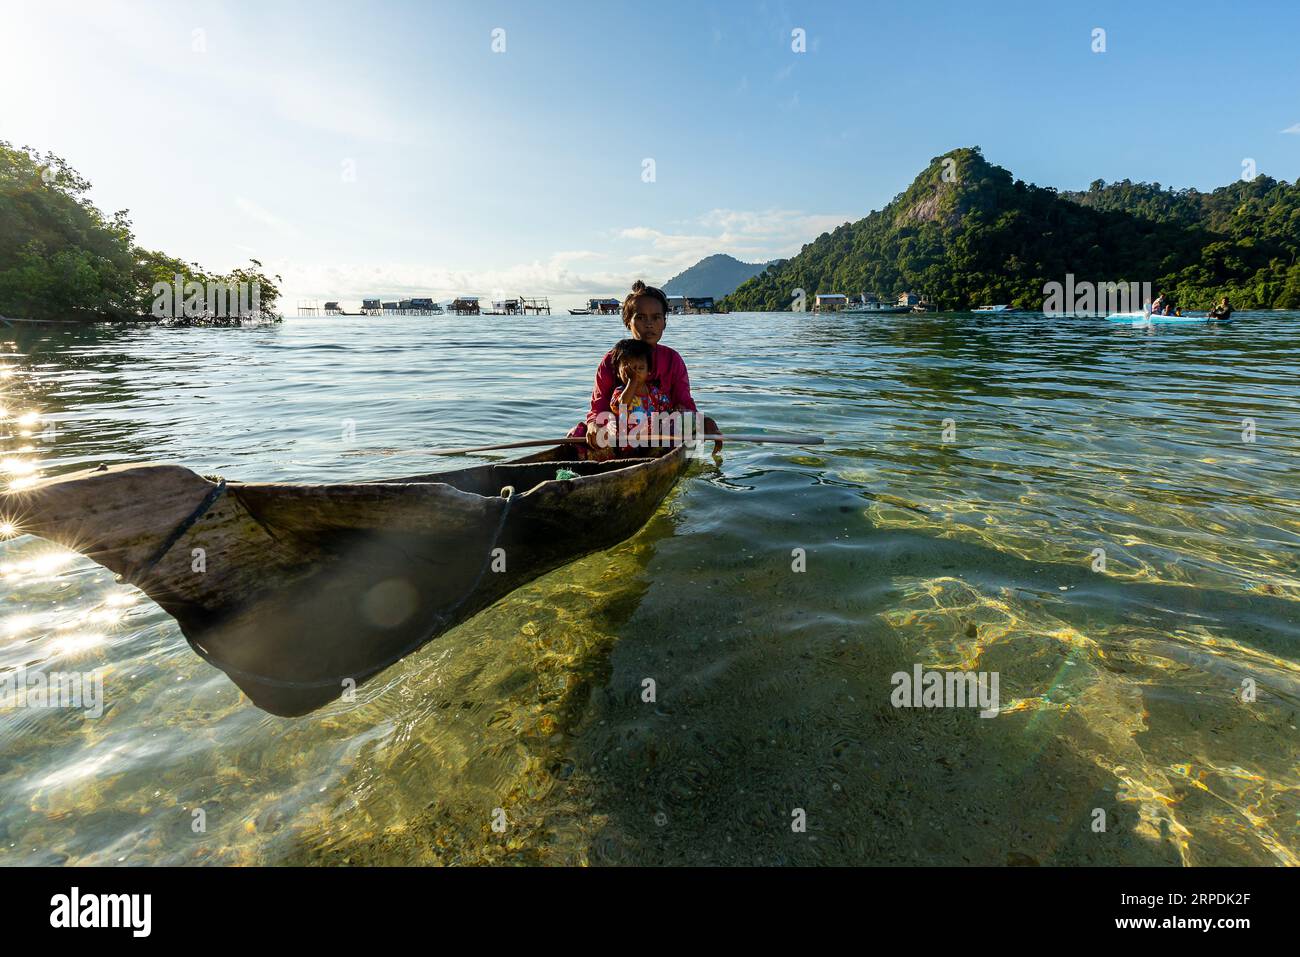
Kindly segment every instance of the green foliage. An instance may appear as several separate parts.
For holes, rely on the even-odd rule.
[[[1300,305],[1300,292],[1297,288],[1297,255],[1300,251],[1300,186],[1260,175],[1249,181],[1238,181],[1208,193],[1160,188],[1160,184],[1094,182],[1086,192],[1062,194],[1088,208],[1126,213],[1147,221],[1167,223],[1214,234],[1195,257],[1160,276],[1159,283],[1177,302],[1199,307],[1226,295],[1240,308],[1295,308]]]
[[[173,282],[176,275],[205,282],[259,282],[262,315],[272,317],[279,292],[274,283],[260,272],[261,264],[253,261],[255,269],[240,268],[227,275],[204,273],[200,267],[136,246],[125,209],[107,217],[86,198],[91,185],[61,158],[0,142],[0,314],[24,318],[149,319],[155,282]]]
[[[1043,307],[1045,283],[1063,282],[1067,273],[1087,282],[1148,282],[1186,308],[1205,308],[1227,294],[1238,308],[1293,308],[1300,295],[1300,279],[1295,274],[1300,233],[1300,187],[1259,176],[1206,194],[1145,184],[1095,182],[1086,193],[1063,193],[1014,180],[1008,171],[988,163],[977,147],[959,149],[934,159],[909,187],[882,210],[823,234],[788,261],[777,263],[738,288],[721,303],[730,310],[787,309],[797,288],[807,293],[919,293],[946,310],[1003,302],[1031,310]]]

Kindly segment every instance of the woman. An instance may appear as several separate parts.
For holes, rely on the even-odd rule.
[[[638,280],[622,303],[622,320],[632,337],[647,343],[651,348],[651,360],[648,376],[648,384],[664,393],[675,408],[685,412],[699,412],[690,392],[689,379],[685,363],[676,351],[659,343],[666,327],[667,297],[661,290]],[[611,398],[620,381],[612,348],[604,357],[597,369],[590,407],[585,420],[572,430],[571,435],[586,437],[588,447],[593,450],[602,450],[611,446],[607,439],[602,442],[601,426],[612,426]],[[705,416],[704,423],[708,434],[719,434],[718,426],[712,418]],[[714,452],[720,451],[723,444],[715,441]]]

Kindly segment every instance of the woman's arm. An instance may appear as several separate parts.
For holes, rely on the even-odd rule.
[[[590,407],[586,417],[589,429],[596,423],[597,416],[611,412],[611,395],[617,383],[610,354],[606,354],[598,366],[591,398]]]
[[[684,362],[679,355],[674,354],[675,358],[667,375],[668,395],[675,408],[685,412],[699,413],[691,394],[688,373]],[[720,434],[720,430],[716,422],[710,417],[704,415],[704,427],[707,433]],[[721,452],[722,442],[714,442],[714,454]]]
[[[607,353],[598,366],[589,409],[585,420],[586,426],[585,435],[589,449],[605,451],[609,448],[608,433],[610,424],[614,418],[610,406],[610,399],[616,383],[611,355]]]
[[[685,411],[694,412],[698,411],[690,390],[689,376],[684,362],[679,355],[674,352],[671,356],[668,368],[661,374],[660,383],[674,407]]]

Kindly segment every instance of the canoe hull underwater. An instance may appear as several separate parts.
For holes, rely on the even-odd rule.
[[[193,650],[227,674],[259,708],[284,717],[305,714],[327,704],[515,589],[565,563],[626,540],[644,525],[682,474],[688,461],[685,447],[667,449],[657,456],[600,463],[571,461],[572,450],[561,446],[518,460],[380,482],[322,485],[227,482],[204,478],[180,466],[155,464],[116,466],[51,478],[2,496],[0,511],[18,532],[37,535],[78,551],[137,586],[176,619]],[[576,478],[556,480],[560,468],[579,474]]]

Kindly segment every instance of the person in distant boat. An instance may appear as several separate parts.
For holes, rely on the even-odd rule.
[[[1225,320],[1230,319],[1234,311],[1228,299],[1225,295],[1221,299],[1218,305],[1211,309],[1208,314],[1208,318],[1218,320]]]
[[[1162,311],[1167,303],[1163,293],[1159,295],[1150,303],[1149,310],[1149,315],[1163,315]]]
[[[666,395],[674,410],[696,413],[698,409],[691,395],[688,375],[685,363],[676,351],[659,343],[666,327],[667,297],[661,290],[638,280],[624,300],[622,306],[622,320],[632,337],[650,346],[651,356],[648,367],[647,383]],[[597,368],[590,406],[586,419],[570,432],[571,436],[587,438],[588,451],[599,453],[611,445],[607,437],[599,433],[615,425],[611,402],[615,388],[621,383],[612,348],[604,357]],[[709,434],[719,434],[718,426],[712,418],[704,416],[704,425]],[[714,453],[720,451],[722,442],[715,442]]]

